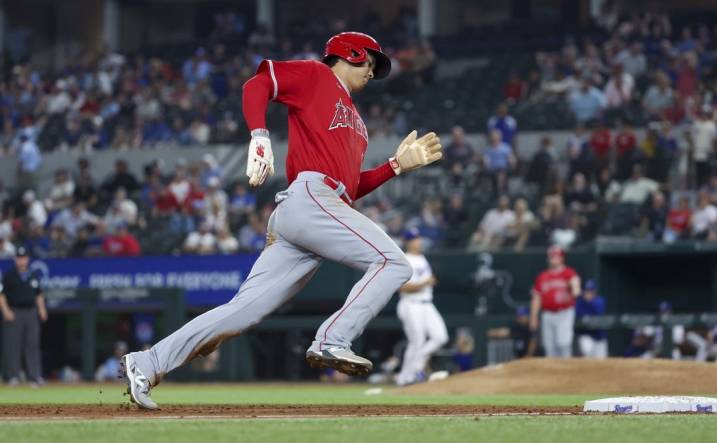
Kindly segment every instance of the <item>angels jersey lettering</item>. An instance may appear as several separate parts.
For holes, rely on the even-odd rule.
[[[355,199],[360,177],[361,166],[368,144],[368,136],[366,128],[347,90],[329,67],[317,61],[304,60],[286,61],[277,61],[265,60],[259,66],[258,73],[266,72],[271,75],[274,90],[272,96],[274,101],[284,104],[288,109],[289,133],[289,143],[286,164],[286,172],[289,183],[293,182],[300,171],[313,171],[325,174],[344,183],[351,198]]]
[[[571,267],[564,266],[558,269],[549,269],[541,273],[537,278],[534,285],[534,290],[540,294],[542,309],[549,311],[557,311],[572,307],[575,303],[575,298],[571,291],[570,280],[578,275]]]

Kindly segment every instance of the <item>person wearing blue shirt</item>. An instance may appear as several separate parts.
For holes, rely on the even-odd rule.
[[[515,137],[517,133],[517,123],[515,119],[508,114],[508,106],[503,102],[498,108],[495,116],[492,116],[487,123],[487,132],[489,133],[494,130],[500,131],[502,136],[502,140],[511,147],[515,149]]]
[[[22,133],[19,138],[19,144],[15,146],[16,154],[18,159],[17,180],[17,186],[22,189],[29,189],[35,187],[38,173],[42,162],[42,156],[38,146],[35,141],[26,134]]]
[[[570,108],[577,122],[581,125],[599,118],[601,113],[606,106],[607,102],[604,94],[594,86],[589,78],[584,78],[580,88],[574,91],[569,95],[568,102]]]
[[[607,358],[608,354],[607,331],[594,329],[578,328],[577,333],[580,352],[583,357],[592,358]],[[597,294],[597,286],[594,280],[589,280],[585,282],[583,293],[576,300],[575,311],[576,309],[576,318],[580,319],[585,316],[591,316],[604,315],[606,310],[605,303],[605,299]]]
[[[517,162],[516,158],[513,154],[511,147],[506,143],[502,141],[502,136],[500,130],[492,130],[489,135],[489,144],[483,152],[483,162],[486,170],[492,179],[496,194],[502,194],[506,191],[509,171],[514,168]]]

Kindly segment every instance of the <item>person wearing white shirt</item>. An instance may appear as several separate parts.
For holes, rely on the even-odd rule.
[[[229,230],[226,225],[218,229],[216,239],[218,251],[222,254],[232,254],[237,252],[239,248],[239,244],[237,239],[233,236]]]
[[[633,173],[630,179],[623,184],[620,194],[620,202],[624,203],[643,204],[646,200],[648,196],[659,189],[659,184],[653,180],[642,176],[642,169],[640,165],[635,165],[633,168]]]
[[[46,203],[49,209],[53,211],[59,211],[69,207],[72,205],[75,188],[75,184],[69,173],[63,169],[59,169],[55,171],[54,178],[54,182],[49,193],[49,198]]]
[[[191,232],[186,239],[184,243],[184,252],[193,253],[204,255],[216,253],[216,236],[210,231],[209,226],[206,222],[202,222],[199,227],[198,231]]]
[[[626,72],[624,72],[621,64],[618,63],[614,66],[612,75],[605,87],[604,93],[606,98],[608,108],[619,108],[628,104],[632,97],[632,93],[634,88],[634,80],[633,76]]]
[[[215,213],[222,213],[226,219],[226,214],[228,210],[228,197],[225,191],[221,187],[221,180],[215,176],[211,176],[207,181],[208,188],[205,193],[203,204],[204,213],[205,217],[209,217]]]
[[[23,194],[23,201],[27,209],[27,214],[30,224],[34,224],[38,226],[44,226],[47,221],[48,215],[42,202],[36,199],[35,191],[31,190],[26,190]]]
[[[693,160],[695,164],[696,184],[698,188],[706,184],[709,178],[710,173],[709,158],[713,151],[717,134],[717,126],[711,114],[713,112],[709,106],[704,106],[698,114],[697,118],[693,123],[690,129],[690,134],[693,151]]]
[[[115,204],[117,204],[120,211],[126,221],[127,225],[132,226],[137,223],[138,208],[136,203],[132,200],[127,197],[127,193],[125,189],[120,187],[116,190],[114,200]]]
[[[508,230],[511,225],[515,223],[515,214],[510,208],[510,199],[506,196],[501,196],[498,201],[498,206],[488,211],[484,216],[480,224],[478,229],[474,234],[471,240],[471,248],[483,250],[495,248],[499,246]]]
[[[0,237],[0,259],[11,258],[15,257],[16,249],[13,243],[8,239],[4,237]]]
[[[405,231],[403,237],[405,244],[406,256],[413,269],[412,277],[399,289],[400,297],[397,308],[397,314],[402,323],[407,339],[407,344],[403,359],[402,368],[396,379],[396,383],[401,386],[427,380],[425,371],[431,355],[448,342],[448,332],[444,321],[433,303],[433,288],[436,284],[436,280],[429,263],[422,253],[422,241],[417,227]]]
[[[690,220],[690,225],[693,237],[699,239],[706,239],[711,240],[715,236],[714,229],[717,224],[717,208],[710,203],[710,196],[708,192],[704,190],[699,192],[698,207],[692,214]]]
[[[636,78],[644,75],[647,69],[647,58],[643,52],[642,43],[636,41],[631,44],[629,51],[627,48],[618,53],[615,60],[623,65],[625,72]]]

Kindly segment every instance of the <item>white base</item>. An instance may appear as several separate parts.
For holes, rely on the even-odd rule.
[[[634,397],[617,397],[594,400],[585,402],[584,407],[584,412],[635,413],[651,413],[684,412],[713,413],[717,412],[717,398],[686,396],[636,396]]]

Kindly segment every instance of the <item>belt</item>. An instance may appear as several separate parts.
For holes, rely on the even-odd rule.
[[[338,196],[347,204],[351,206],[354,204],[347,192],[346,187],[343,183],[330,177],[326,175],[323,178],[323,183],[335,191]]]
[[[353,207],[353,201],[349,195],[346,186],[341,182],[327,175],[318,172],[310,171],[302,171],[297,176],[296,181],[309,181],[322,183],[334,191],[338,197],[348,205]],[[276,194],[275,201],[277,204],[284,200],[288,197],[288,191],[284,190]]]
[[[551,308],[549,309],[543,308],[543,311],[547,312],[556,313],[562,312],[567,310],[574,309],[574,306],[566,306],[568,307],[556,308]]]

